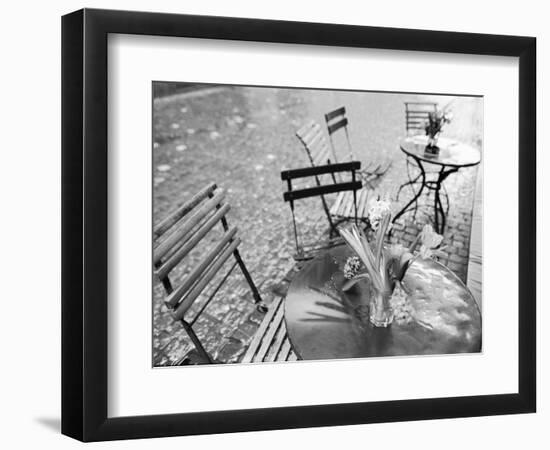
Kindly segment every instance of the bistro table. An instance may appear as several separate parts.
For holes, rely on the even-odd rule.
[[[420,170],[420,174],[416,178],[401,185],[398,192],[407,185],[414,186],[416,183],[419,187],[412,199],[396,214],[393,220],[394,224],[404,213],[413,209],[412,205],[416,204],[425,189],[434,191],[434,228],[439,234],[443,234],[446,223],[446,213],[442,202],[440,193],[444,182],[447,177],[463,168],[475,166],[480,163],[481,159],[479,150],[455,140],[440,137],[438,141],[439,152],[435,155],[426,151],[427,137],[419,135],[405,138],[400,141],[400,148],[408,158],[412,158]],[[425,164],[430,164],[440,167],[434,179],[428,179]],[[447,211],[449,207],[449,201],[447,197]],[[419,177],[421,182],[417,183]]]
[[[388,328],[374,328],[368,320],[368,306],[363,306],[370,290],[367,282],[361,281],[345,294],[341,289],[344,279],[342,271],[347,257],[353,253],[346,245],[333,248],[312,260],[298,273],[291,283],[285,301],[284,316],[288,335],[293,348],[299,359],[312,360],[383,356],[470,353],[481,352],[481,316],[478,305],[470,292],[457,276],[444,266],[432,260],[418,259],[411,265],[402,282],[413,310],[408,323],[395,320]]]

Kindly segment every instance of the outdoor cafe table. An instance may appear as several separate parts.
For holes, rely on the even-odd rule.
[[[309,360],[366,357],[462,353],[472,353],[481,351],[481,315],[477,304],[467,287],[446,267],[432,260],[416,259],[407,272],[403,282],[414,310],[412,322],[399,324],[395,320],[388,328],[375,328],[369,322],[366,307],[360,306],[362,297],[368,295],[368,285],[361,282],[345,294],[341,289],[344,279],[342,271],[347,257],[353,254],[347,246],[338,246],[320,255],[306,264],[291,282],[285,301],[284,317],[290,342],[299,359]]]
[[[416,203],[425,190],[434,190],[434,228],[439,234],[443,234],[446,223],[446,214],[442,204],[440,192],[444,182],[447,177],[463,168],[475,166],[479,164],[481,160],[480,151],[470,146],[452,139],[442,138],[438,140],[439,153],[435,155],[426,152],[427,137],[419,135],[405,138],[400,141],[400,149],[408,158],[412,158],[420,170],[420,174],[416,178],[401,185],[399,191],[408,185],[419,186],[413,197],[393,218],[394,223],[405,213],[411,210],[412,205]],[[439,170],[435,179],[428,179],[425,163],[438,166]],[[449,207],[449,201],[447,197],[447,211]],[[420,183],[417,182],[420,177]]]

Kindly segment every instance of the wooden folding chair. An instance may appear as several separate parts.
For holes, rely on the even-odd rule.
[[[313,121],[309,121],[309,122],[296,131],[296,136],[302,144],[313,167],[328,164],[333,164],[338,162],[333,147],[327,144],[320,125]]]
[[[224,201],[226,191],[217,188],[216,183],[211,183],[178,208],[155,227],[153,232],[154,244],[153,254],[154,274],[162,284],[166,293],[165,304],[172,312],[174,319],[181,323],[195,347],[195,351],[190,354],[186,363],[194,363],[198,364],[215,362],[203,346],[192,327],[202,313],[209,305],[235,268],[239,266],[251,290],[255,302],[259,310],[265,312],[267,309],[238,251],[240,240],[237,227],[229,227],[225,216],[231,207]],[[220,222],[223,230],[220,238],[205,251],[201,258],[175,286],[174,280],[170,279],[170,274],[207,235],[211,237],[211,230]],[[209,291],[208,296],[191,318],[185,317],[196,300],[204,298],[205,291],[212,283],[216,286]],[[233,255],[234,261],[222,277],[217,277]]]
[[[333,151],[328,145],[323,135],[321,127],[312,121],[296,131],[296,135],[301,142],[312,167],[331,164],[336,162]],[[333,204],[329,207],[324,196],[322,198],[322,203],[330,224],[354,218],[353,199],[351,192],[340,192]],[[358,194],[359,205],[366,205],[369,197],[369,189],[373,187],[369,181],[369,176],[365,177],[364,173],[359,170],[356,172],[366,185]],[[367,209],[359,207],[358,218],[365,223],[367,219]],[[334,183],[341,181],[340,174],[334,172],[329,174]],[[320,176],[316,176],[315,180],[318,186],[321,184]],[[331,231],[335,228],[331,224]]]
[[[318,245],[304,245],[299,237],[296,221],[295,208],[295,201],[312,197],[320,197],[329,223],[330,231],[330,237],[337,237],[336,223],[332,218],[326,203],[325,196],[334,193],[347,193],[349,199],[346,203],[346,217],[352,216],[357,224],[360,217],[358,212],[367,209],[367,197],[358,196],[357,191],[362,189],[362,182],[357,179],[356,173],[360,168],[362,164],[358,161],[344,163],[332,164],[307,168],[287,170],[281,172],[281,180],[286,181],[287,189],[283,196],[285,202],[289,202],[291,211],[296,249],[295,259],[310,259],[314,252],[322,248],[326,248],[335,244],[335,239],[331,239]],[[321,184],[319,176],[328,175],[332,177],[337,174],[345,173],[349,173],[351,180],[334,182],[330,184]],[[306,178],[313,177],[317,186],[298,189],[293,189],[293,180]],[[345,197],[339,196],[337,200],[343,202]]]
[[[350,161],[355,160],[348,129],[349,122],[346,116],[346,111],[345,107],[341,107],[325,114],[325,119],[330,142],[333,153],[336,153],[333,135],[343,129],[345,135],[345,139]],[[380,161],[370,160],[362,171],[365,175],[366,181],[375,179],[384,175],[391,166],[392,162],[388,160]]]

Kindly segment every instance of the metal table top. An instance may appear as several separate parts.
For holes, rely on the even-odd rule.
[[[426,153],[427,136],[418,135],[404,138],[400,142],[400,147],[403,152],[410,156],[425,162],[444,166],[459,167],[465,167],[474,166],[480,163],[481,157],[479,150],[468,145],[448,138],[439,138],[437,144],[440,150],[437,155]]]
[[[412,310],[410,323],[394,321],[388,328],[375,328],[369,323],[366,307],[361,305],[368,299],[369,285],[361,282],[345,294],[341,289],[344,279],[342,271],[346,258],[353,253],[346,245],[332,249],[309,262],[296,276],[290,286],[285,302],[285,320],[289,338],[298,357],[307,360],[431,354],[470,353],[481,351],[481,315],[477,304],[467,287],[446,267],[432,260],[417,259],[409,269],[403,281]]]

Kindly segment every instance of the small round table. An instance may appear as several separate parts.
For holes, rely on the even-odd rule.
[[[443,234],[446,223],[446,215],[441,198],[440,192],[444,181],[449,175],[463,168],[474,166],[480,164],[481,158],[479,150],[457,141],[445,138],[439,138],[437,145],[439,149],[438,155],[434,155],[426,151],[427,141],[427,136],[414,136],[405,138],[400,141],[400,147],[407,157],[413,159],[420,170],[420,174],[414,179],[407,182],[400,186],[398,193],[406,186],[417,184],[418,178],[420,178],[419,188],[411,200],[394,216],[394,224],[398,218],[411,209],[412,205],[415,204],[425,189],[434,190],[434,228],[439,234]],[[440,167],[436,179],[428,180],[424,164],[432,164]],[[447,210],[450,204],[447,198]]]
[[[300,359],[310,360],[409,355],[472,353],[481,351],[481,316],[477,303],[465,285],[446,267],[432,260],[417,259],[409,269],[402,284],[409,295],[409,301],[412,307],[411,322],[398,324],[395,320],[388,328],[375,328],[369,322],[362,305],[368,292],[368,284],[361,282],[345,294],[341,289],[344,279],[342,270],[346,259],[353,254],[347,246],[338,246],[324,253],[308,263],[296,276],[291,283],[286,297],[284,314],[288,335],[294,351]]]

